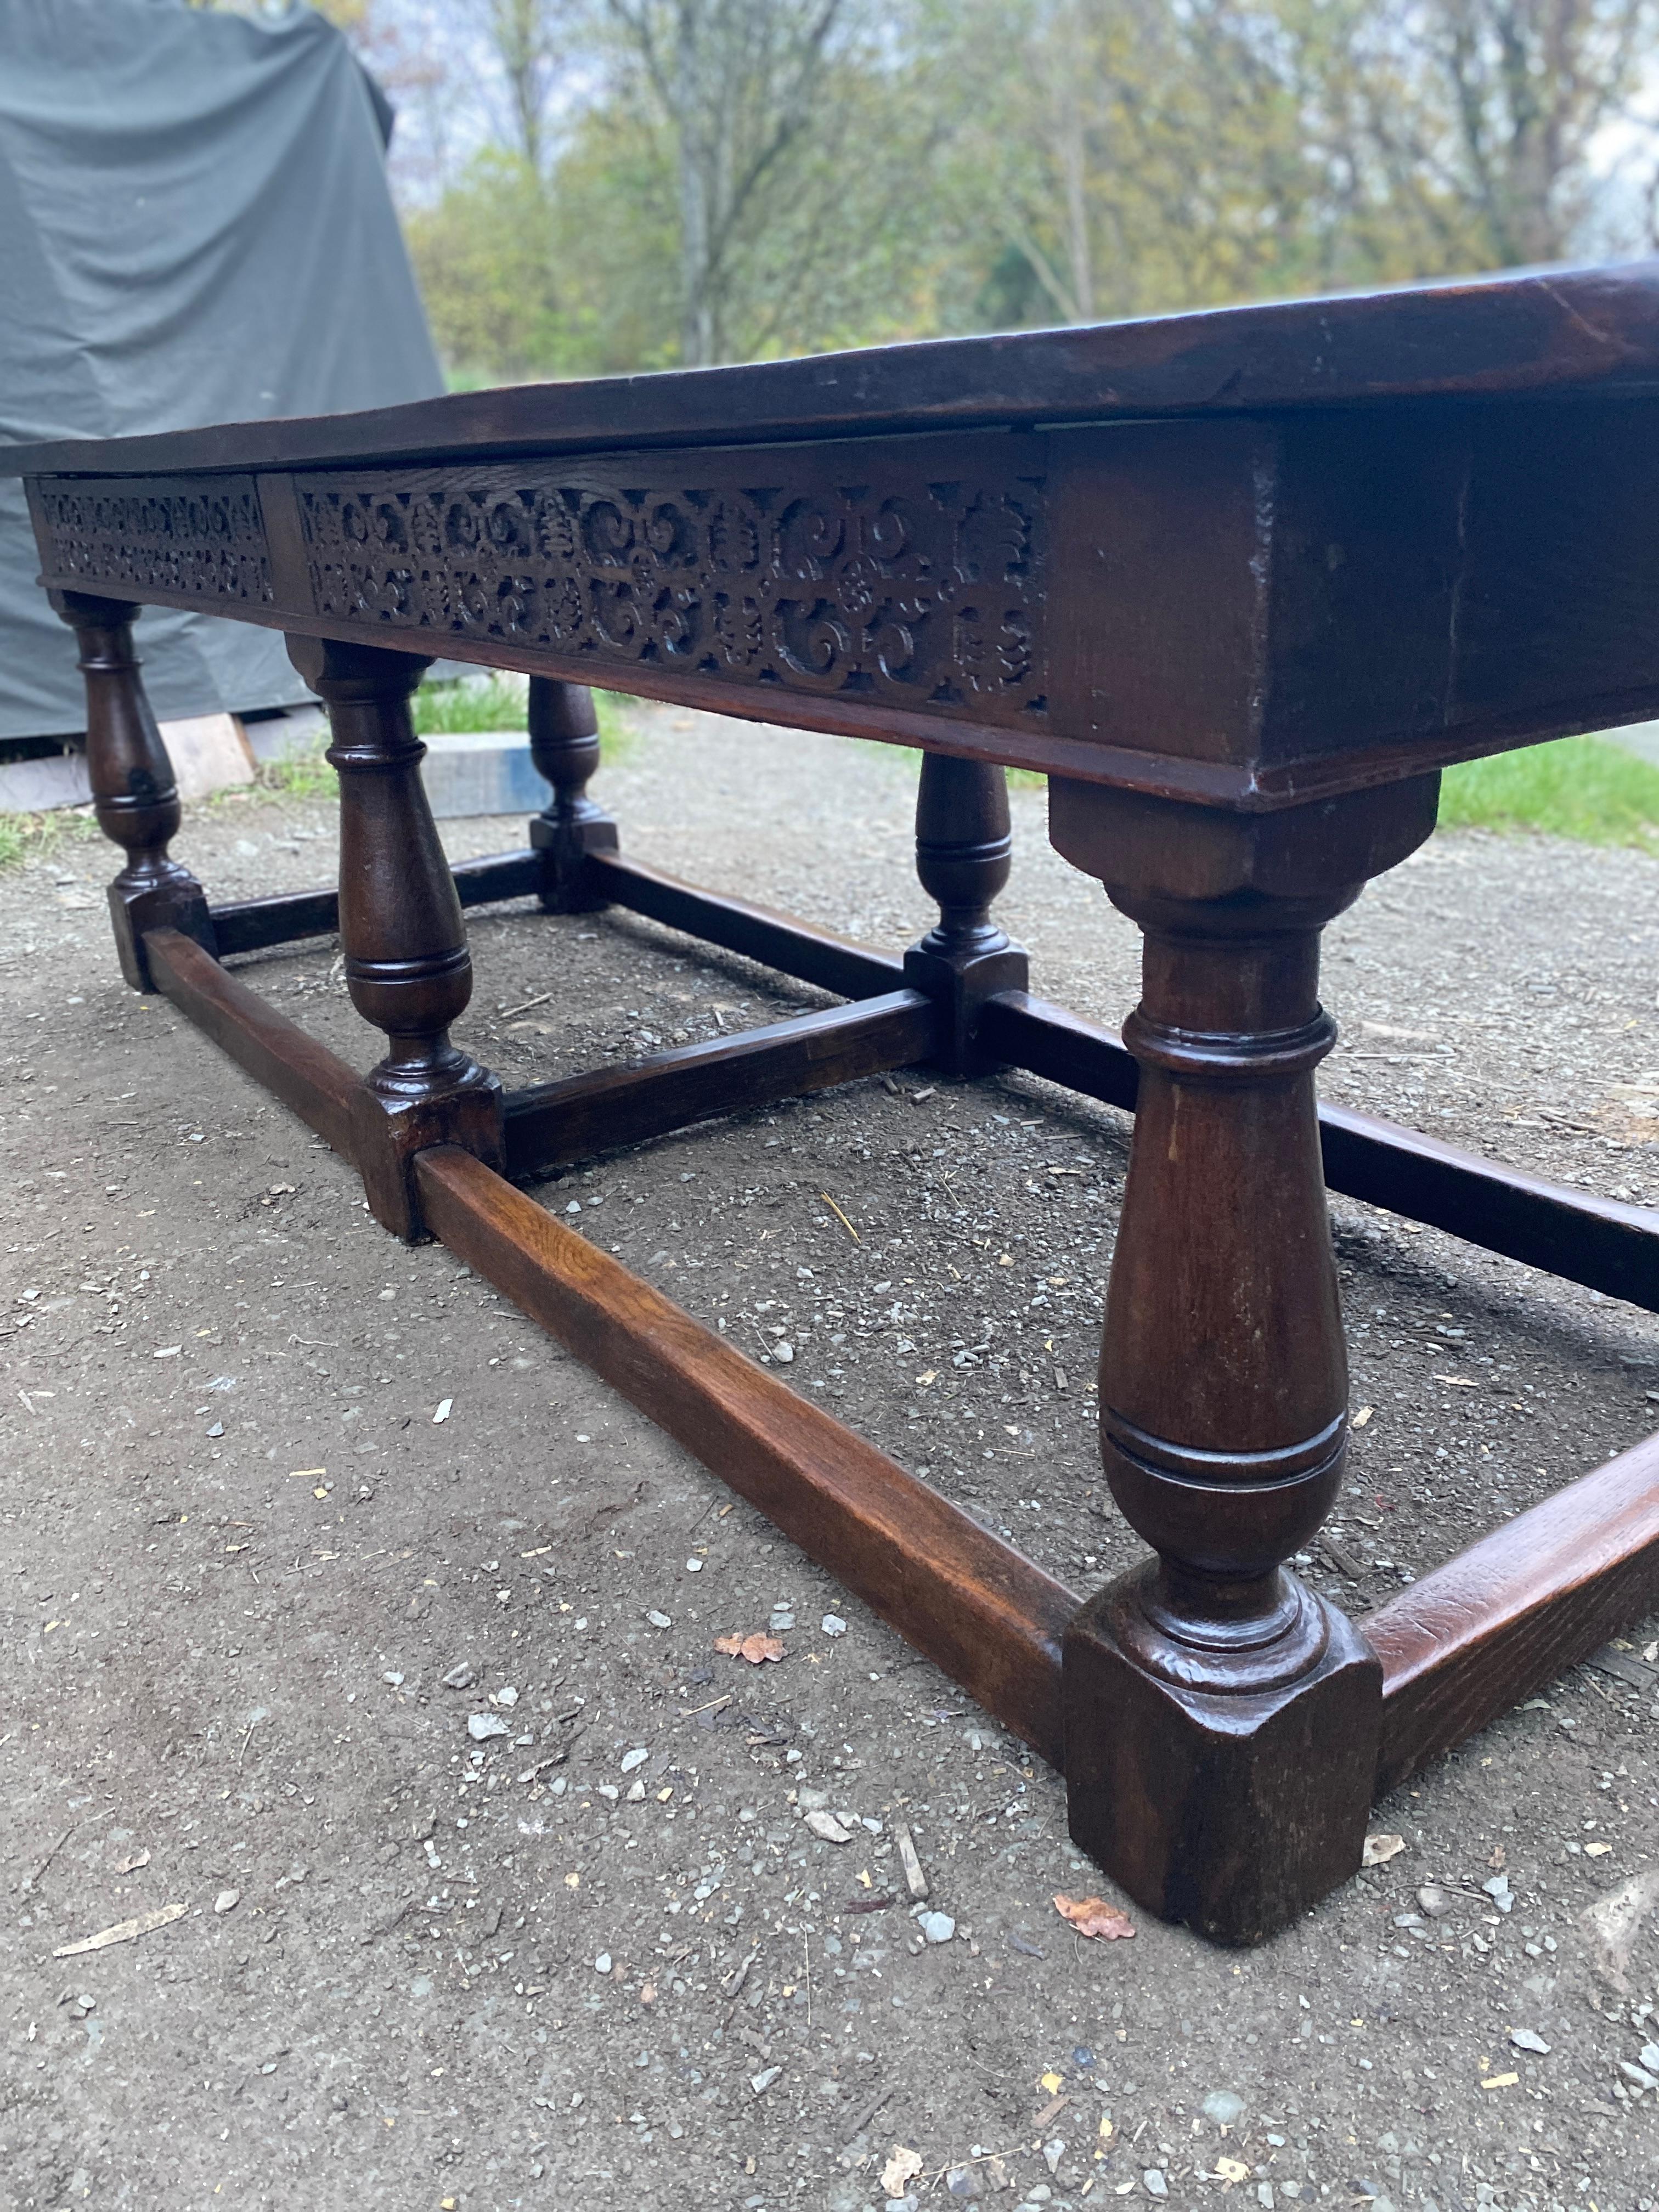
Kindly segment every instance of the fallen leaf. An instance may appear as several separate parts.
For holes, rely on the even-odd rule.
[[[146,1847],[117,1862],[115,1871],[121,1875],[127,1875],[137,1871],[149,1863],[151,1854]]]
[[[907,2147],[896,2146],[884,2165],[880,2177],[884,2191],[890,2200],[908,2195],[909,2181],[922,2172],[923,2161],[920,2154]]]
[[[1373,1419],[1374,1408],[1370,1406],[1365,1406],[1358,1410],[1352,1417],[1351,1425],[1354,1430],[1363,1429]]]
[[[1218,2178],[1228,2186],[1248,2180],[1250,2170],[1247,2165],[1237,2160],[1226,2157],[1218,2157],[1214,2172]]]
[[[1488,1863],[1489,1866],[1495,1869],[1500,1870],[1504,1868],[1506,1862],[1506,1850],[1504,1846],[1500,1843],[1496,1844],[1489,1856]]]
[[[1039,2086],[1052,2096],[1059,2091],[1062,2085],[1062,2078],[1059,2074],[1050,2071],[1039,2077]]]
[[[1056,1909],[1081,1936],[1110,1941],[1134,1936],[1135,1929],[1124,1913],[1097,1895],[1079,1901],[1058,1893],[1052,1899]]]
[[[1583,1848],[1583,1856],[1594,1857],[1608,1855],[1613,1848],[1611,1844],[1604,1842],[1597,1842],[1586,1844]]]
[[[1483,2090],[1492,2090],[1517,2085],[1519,2079],[1518,2073],[1510,2071],[1480,2080],[1480,2086]]]
[[[64,1958],[89,1953],[132,1940],[165,1926],[182,1917],[189,1908],[179,1902],[106,1928],[92,1936],[53,1950],[53,1958]]]
[[[1378,1832],[1366,1837],[1362,1855],[1362,1866],[1370,1867],[1386,1863],[1403,1852],[1407,1847],[1404,1838],[1398,1834]]]
[[[723,1654],[741,1658],[754,1665],[781,1661],[786,1655],[786,1647],[778,1637],[756,1632],[746,1637],[738,1634],[715,1639],[714,1648]]]

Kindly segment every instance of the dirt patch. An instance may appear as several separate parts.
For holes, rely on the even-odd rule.
[[[1649,1871],[1659,1794],[1652,1623],[1601,1670],[1580,1668],[1377,1809],[1406,1844],[1261,1953],[1230,1955],[1139,1918],[1133,1942],[1081,1938],[1051,1901],[1109,1889],[1068,1845],[1058,1782],[716,1482],[440,1249],[404,1251],[374,1226],[342,1165],[171,1012],[120,987],[100,912],[105,848],[84,844],[0,881],[0,957],[13,1022],[0,1084],[6,1127],[1,1734],[12,1940],[0,1969],[0,2142],[8,2203],[276,2207],[860,2207],[956,2197],[1058,2211],[1110,2198],[1506,2209],[1650,2203],[1658,2094],[1639,2087],[1659,1981]],[[541,1185],[545,1204],[1085,1589],[1137,1553],[1100,1480],[1092,1431],[1094,1350],[1129,1124],[1026,1078],[962,1086],[908,1074],[672,1138]],[[1437,841],[1330,930],[1326,995],[1344,1027],[1325,1093],[1603,1192],[1655,1199],[1655,860],[1463,836]],[[1651,1317],[1340,1200],[1336,1232],[1362,1427],[1348,1493],[1304,1571],[1355,1613],[1656,1425],[1659,1334]],[[902,755],[662,712],[603,789],[635,854],[896,946],[932,921],[908,858],[914,769]],[[540,919],[526,908],[471,917],[478,982],[463,1040],[514,1085],[773,1019],[816,995],[626,916]],[[1134,933],[1045,846],[1039,794],[1016,793],[1017,874],[1002,905],[1046,995],[1116,1021],[1134,997]],[[328,881],[328,812],[252,798],[194,813],[180,848],[221,898]],[[240,963],[246,978],[359,1066],[374,1055],[325,942]],[[96,1953],[53,1952],[176,1903],[184,1915]],[[456,855],[517,843],[515,823],[465,823]],[[775,1637],[786,1656],[753,1664],[714,1648],[732,1635]],[[913,1901],[896,1839],[905,1828],[930,1888]]]

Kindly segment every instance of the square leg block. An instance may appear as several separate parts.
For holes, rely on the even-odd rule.
[[[363,1085],[354,1097],[351,1111],[352,1152],[371,1212],[381,1225],[409,1243],[422,1241],[429,1234],[422,1219],[412,1171],[412,1162],[417,1152],[440,1144],[457,1145],[501,1174],[506,1170],[502,1088],[495,1077],[475,1069],[475,1080],[440,1095],[405,1102]]]
[[[1350,1621],[1311,1594],[1302,1590],[1313,1662],[1285,1682],[1229,1691],[1213,1686],[1223,1668],[1194,1651],[1188,1680],[1178,1680],[1179,1656],[1148,1650],[1136,1627],[1145,1570],[1109,1586],[1076,1615],[1065,1635],[1062,1685],[1069,1828],[1073,1839],[1145,1909],[1220,1942],[1252,1945],[1273,1935],[1359,1869],[1371,1804],[1382,1720],[1380,1663]]]
[[[201,885],[181,869],[161,881],[133,887],[118,879],[109,885],[107,893],[112,930],[123,978],[135,991],[148,992],[155,989],[143,943],[146,931],[171,928],[202,945],[204,950],[216,954],[216,940],[206,897]]]

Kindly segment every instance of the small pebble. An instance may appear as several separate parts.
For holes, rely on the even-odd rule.
[[[1235,2092],[1219,2090],[1205,2096],[1200,2109],[1204,2116],[1218,2125],[1234,2126],[1243,2118],[1245,2109],[1244,2100]]]
[[[1549,2055],[1552,2047],[1534,2030],[1521,2028],[1510,2030],[1509,2040],[1517,2049],[1538,2055]]]
[[[830,1811],[815,1809],[808,1812],[805,1817],[806,1824],[811,1832],[822,1839],[834,1844],[844,1844],[851,1840],[851,1833]]]
[[[781,2065],[769,2068],[750,2077],[751,2090],[757,2095],[762,2094],[781,2077],[783,2069]]]
[[[831,1638],[837,1638],[846,1633],[848,1626],[844,1619],[830,1612],[823,1617],[821,1626],[823,1634]]]
[[[666,1630],[672,1626],[672,1618],[665,1613],[655,1609],[648,1610],[645,1617],[650,1625],[659,1630]]]
[[[1160,2199],[1167,2198],[1168,2188],[1166,2178],[1161,2170],[1154,2168],[1144,2171],[1142,2178],[1144,2185],[1149,2196]]]
[[[701,1559],[693,1557],[687,1559],[685,1563],[685,1571],[689,1573],[697,1573],[702,1571],[703,1562]]]
[[[1055,2137],[1042,2145],[1042,2154],[1051,2175],[1055,2175],[1066,2147],[1064,2139]]]
[[[940,1945],[950,1942],[956,1934],[956,1923],[952,1917],[941,1911],[931,1911],[919,1915],[918,1924],[928,1944]]]
[[[793,1346],[787,1340],[779,1340],[771,1346],[771,1357],[778,1364],[792,1364],[795,1356]]]
[[[491,1695],[490,1702],[495,1705],[509,1709],[516,1705],[520,1693],[515,1686],[508,1686],[499,1689]]]
[[[226,1914],[234,1910],[240,1901],[240,1892],[234,1889],[225,1889],[216,1896],[214,1909],[216,1914]]]
[[[462,1661],[453,1667],[441,1678],[443,1686],[453,1690],[463,1690],[471,1686],[477,1680],[476,1670],[471,1662]]]
[[[469,1735],[474,1741],[483,1742],[490,1739],[508,1736],[511,1732],[509,1724],[497,1714],[484,1713],[470,1715],[467,1724]]]
[[[620,1771],[625,1774],[632,1772],[648,1759],[650,1754],[648,1747],[636,1747],[625,1753],[620,1762]]]
[[[607,1952],[600,1952],[594,1960],[594,1971],[602,1976],[610,1974],[612,1969],[612,1956]]]

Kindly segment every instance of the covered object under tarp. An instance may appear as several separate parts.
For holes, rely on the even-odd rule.
[[[161,431],[221,422],[353,410],[432,396],[444,388],[384,175],[386,105],[338,33],[306,7],[273,21],[191,9],[181,0],[0,0],[0,442]],[[71,634],[54,617],[35,581],[39,564],[20,483],[0,481],[0,739],[78,734],[85,721]],[[255,710],[307,698],[278,634],[159,608],[146,615],[138,633],[151,699],[163,718]]]

